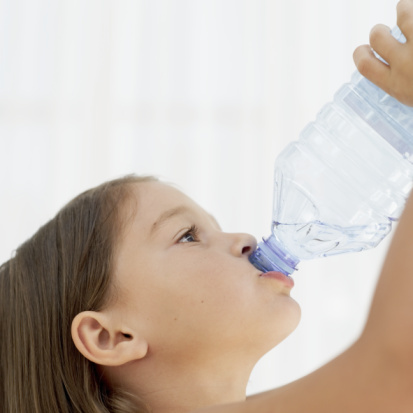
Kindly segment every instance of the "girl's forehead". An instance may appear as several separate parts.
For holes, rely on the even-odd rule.
[[[146,182],[137,188],[138,209],[139,207],[140,200],[144,203],[147,210],[152,216],[158,214],[154,222],[155,223],[159,221],[159,217],[163,217],[180,213],[196,213],[196,215],[208,216],[221,231],[221,228],[216,218],[183,192],[171,185],[156,181],[152,182]]]
[[[134,190],[134,198],[131,203],[131,209],[127,208],[126,214],[133,217],[134,225],[148,227],[156,224],[160,218],[183,211],[201,213],[205,213],[205,211],[189,197],[179,190],[170,185],[159,182],[146,182],[135,185]]]
[[[154,181],[156,182],[147,182],[141,183],[135,186],[135,191],[138,207],[147,208],[152,212],[157,211],[160,209],[171,207],[177,207],[184,205],[187,207],[200,208],[191,198],[178,189],[170,185],[160,182]]]

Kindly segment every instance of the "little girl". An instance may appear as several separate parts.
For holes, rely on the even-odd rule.
[[[263,274],[247,260],[257,244],[251,235],[224,233],[212,216],[180,191],[151,177],[128,176],[93,188],[76,197],[30,239],[18,248],[14,256],[0,267],[0,411],[6,413],[102,412],[177,413],[303,413],[412,413],[413,403],[413,198],[409,200],[395,234],[379,280],[367,323],[359,339],[344,353],[312,374],[280,388],[246,398],[245,390],[252,368],[261,357],[294,330],[300,319],[300,306],[289,296],[294,283],[289,279]],[[355,50],[354,59],[360,72],[387,92],[406,104],[413,106],[413,0],[401,0],[398,5],[398,24],[408,41],[400,45],[385,26],[376,26],[371,33],[370,44],[390,65],[377,60],[368,45]]]

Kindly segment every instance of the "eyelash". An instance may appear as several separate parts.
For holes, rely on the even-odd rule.
[[[182,239],[186,238],[184,237],[192,236],[194,240],[195,241],[185,241],[188,242],[198,242],[199,240],[198,236],[199,232],[198,228],[196,225],[192,225],[183,235],[179,240],[180,241],[177,241],[182,243]]]

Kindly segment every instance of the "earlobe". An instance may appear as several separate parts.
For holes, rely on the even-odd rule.
[[[140,337],[138,333],[126,328],[119,328],[113,320],[107,315],[101,312],[88,311],[77,314],[72,323],[71,332],[73,341],[78,350],[84,357],[97,364],[104,366],[119,366],[129,362],[141,359],[147,354],[148,349],[148,345],[145,339]]]

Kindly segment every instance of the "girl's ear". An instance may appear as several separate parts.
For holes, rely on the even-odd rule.
[[[147,354],[148,349],[148,345],[145,339],[135,332],[127,328],[119,328],[113,320],[107,315],[101,312],[88,311],[77,314],[72,323],[71,330],[72,338],[75,345],[81,354],[90,361],[103,366],[119,366],[129,362],[141,359]]]

